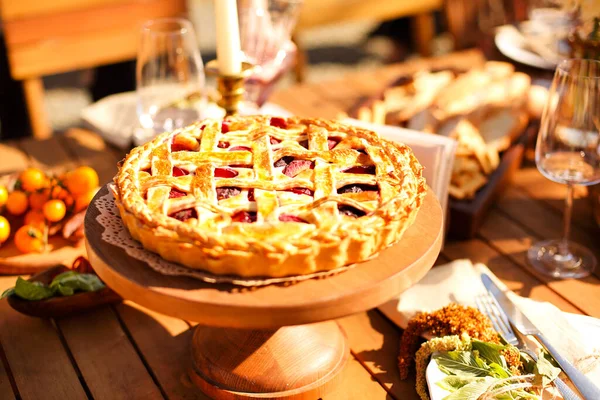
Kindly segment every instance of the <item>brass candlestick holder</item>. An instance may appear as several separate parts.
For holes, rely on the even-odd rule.
[[[219,106],[225,110],[227,116],[238,114],[240,106],[243,101],[245,91],[244,86],[244,80],[252,74],[254,69],[254,65],[250,63],[244,62],[242,64],[242,70],[239,74],[231,75],[224,75],[220,73],[217,60],[212,60],[206,64],[206,72],[210,75],[216,76],[217,80],[217,87],[220,97],[217,103]]]

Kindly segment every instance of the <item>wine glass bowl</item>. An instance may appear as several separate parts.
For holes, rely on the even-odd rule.
[[[536,146],[536,164],[540,172],[550,180],[567,185],[567,192],[563,238],[535,244],[528,252],[528,258],[533,267],[543,273],[558,278],[580,278],[588,275],[595,268],[597,261],[592,252],[580,245],[569,241],[569,231],[572,207],[573,185],[592,185],[600,182],[600,62],[592,60],[572,59],[561,62],[556,70],[548,101],[543,113]]]
[[[190,21],[182,18],[164,18],[147,21],[142,27],[136,67],[137,93],[138,98],[137,111],[144,138],[137,138],[139,143],[150,139],[157,134],[186,126],[199,119],[201,106],[204,96],[204,70],[197,43],[194,29]]]
[[[275,84],[293,64],[297,50],[290,37],[297,21],[301,4],[301,0],[274,0],[256,1],[240,1],[238,9],[241,47],[245,60],[255,66],[253,74],[246,82],[246,100],[257,107],[261,106],[265,103]]]

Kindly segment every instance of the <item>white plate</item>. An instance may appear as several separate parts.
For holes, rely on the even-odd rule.
[[[600,344],[600,320],[592,317],[568,313],[563,313],[564,317],[568,320],[572,327],[577,329],[584,339],[586,344],[590,346],[590,351],[591,351]],[[430,360],[426,370],[426,375],[429,392],[431,400],[441,400],[451,393],[439,387],[436,383],[444,379],[447,375],[440,371],[435,360]]]
[[[557,67],[557,62],[548,60],[533,52],[523,47],[523,42],[524,38],[516,32],[516,28],[512,26],[504,26],[499,28],[498,29],[495,38],[495,43],[500,52],[507,57],[526,65],[548,70],[553,70]]]

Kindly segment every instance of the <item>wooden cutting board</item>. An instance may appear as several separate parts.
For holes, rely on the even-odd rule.
[[[77,257],[86,255],[85,247],[82,241],[75,244],[59,236],[54,236],[49,239],[49,243],[52,247],[51,251],[42,254],[34,253],[24,254],[19,251],[14,244],[12,237],[0,247],[0,274],[35,274],[53,266],[62,264],[70,266]]]

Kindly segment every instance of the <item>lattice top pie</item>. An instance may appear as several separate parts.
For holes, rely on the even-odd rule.
[[[216,274],[230,274],[246,277],[299,275],[330,270],[365,260],[398,240],[414,219],[426,192],[421,166],[407,146],[382,139],[374,132],[322,119],[286,118],[252,116],[203,121],[171,133],[162,134],[150,142],[131,151],[120,167],[113,189],[122,218],[130,233],[148,249],[168,260]]]

